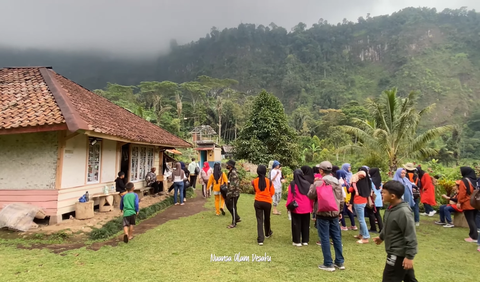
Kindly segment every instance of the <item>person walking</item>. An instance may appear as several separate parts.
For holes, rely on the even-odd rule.
[[[270,179],[266,178],[267,168],[263,165],[259,165],[257,169],[257,173],[258,177],[252,181],[252,185],[254,189],[255,193],[255,197],[254,206],[257,222],[257,242],[261,247],[264,243],[264,239],[272,236],[273,232],[270,225],[270,215],[272,207],[272,197],[275,193],[275,189]]]
[[[210,167],[209,162],[205,161],[203,165],[203,167],[200,173],[200,180],[202,184],[202,193],[204,198],[209,197],[210,197],[210,194],[211,190],[208,184],[210,177],[213,173],[213,171]]]
[[[365,209],[367,205],[368,201],[368,197],[370,197],[372,192],[372,184],[370,179],[368,176],[368,171],[366,167],[361,167],[357,173],[352,176],[351,180],[351,184],[349,192],[354,194],[354,208],[359,222],[360,228],[360,234],[354,237],[358,239],[357,244],[365,244],[369,242],[370,235],[366,224],[365,217]]]
[[[228,189],[226,195],[226,204],[228,209],[232,216],[232,224],[227,226],[227,228],[236,228],[237,223],[241,222],[241,218],[238,214],[237,208],[237,204],[240,194],[240,182],[239,177],[237,171],[235,167],[236,163],[234,160],[229,160],[227,163],[227,168],[229,171],[228,176]]]
[[[196,161],[195,163],[195,158],[191,158],[192,162],[188,165],[188,169],[190,176],[190,186],[193,187],[194,190],[196,187],[197,178],[200,172],[200,168],[198,163]]]
[[[213,191],[215,199],[215,208],[217,217],[221,213],[225,216],[225,212],[223,208],[224,206],[225,200],[223,196],[221,194],[221,186],[224,185],[228,185],[228,179],[226,175],[221,169],[221,165],[219,162],[215,162],[213,172],[210,176],[208,182],[206,186],[206,190],[210,190],[210,188],[213,184]]]
[[[472,194],[475,188],[474,183],[477,183],[477,178],[474,170],[470,167],[465,166],[460,168],[461,174],[463,178],[459,186],[459,190],[457,198],[458,199],[457,208],[463,210],[464,214],[470,230],[469,233],[469,237],[464,240],[467,242],[477,243],[478,237],[476,222],[476,218],[478,211],[472,206],[470,202]]]
[[[332,163],[325,161],[319,164],[320,173],[323,176],[321,180],[315,182],[310,188],[307,195],[312,200],[317,200],[318,204],[318,209],[316,212],[316,221],[318,234],[321,240],[321,246],[324,260],[323,264],[319,266],[319,269],[332,272],[336,269],[345,270],[343,252],[341,232],[339,221],[339,216],[341,219],[341,213],[344,203],[344,199],[342,193],[342,188],[337,178],[332,176]],[[335,261],[332,260],[329,238],[332,238],[335,255]]]
[[[273,163],[271,173],[270,171],[271,180],[273,183],[273,187],[274,185],[275,192],[272,198],[273,202],[273,214],[276,215],[281,215],[281,212],[277,210],[277,207],[282,197],[282,172],[280,168],[280,164],[276,159]]]
[[[291,213],[291,219],[292,241],[294,246],[302,247],[302,245],[307,246],[309,242],[309,235],[310,215],[312,211],[313,201],[307,196],[311,184],[305,177],[302,171],[298,169],[294,171],[294,178],[289,186],[286,206]]]
[[[175,205],[184,205],[184,181],[186,177],[184,172],[181,167],[181,163],[177,161],[175,170],[172,174],[172,176],[174,184],[174,201]],[[178,202],[177,200],[178,195],[180,198]]]

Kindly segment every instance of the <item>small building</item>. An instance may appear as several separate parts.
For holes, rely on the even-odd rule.
[[[189,143],[105,99],[46,67],[0,68],[0,210],[6,204],[16,202],[32,204],[43,208],[52,223],[62,220],[62,215],[72,212],[78,199],[87,191],[91,195],[102,192],[104,186],[112,187],[119,171],[125,172],[127,180],[135,183],[136,188],[144,187],[146,173],[153,167],[157,168],[158,179],[162,181],[163,161],[164,152],[168,149],[192,147]]]
[[[195,128],[191,131],[193,143],[197,146],[195,148],[198,152],[198,159],[200,163],[200,167],[202,168],[205,161],[209,162],[210,167],[213,167],[214,163],[222,161],[221,149],[216,143],[216,138],[217,134],[211,126],[207,125],[203,125]]]
[[[234,147],[230,145],[225,145],[221,147],[222,152],[221,150],[222,158],[225,159],[233,159]]]

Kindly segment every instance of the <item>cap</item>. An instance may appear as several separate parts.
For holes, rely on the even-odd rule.
[[[331,171],[332,169],[332,164],[328,161],[324,161],[320,163],[318,167],[323,170],[326,171]]]

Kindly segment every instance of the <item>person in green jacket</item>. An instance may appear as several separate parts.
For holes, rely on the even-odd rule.
[[[387,254],[387,258],[383,276],[383,282],[399,282],[403,281],[408,282],[416,282],[413,266],[413,260],[417,252],[417,240],[415,227],[415,223],[410,206],[402,200],[405,188],[403,184],[397,181],[393,180],[384,184],[382,194],[384,203],[390,203],[386,211],[384,217],[384,227],[378,237],[373,239],[378,246],[384,241]]]
[[[123,213],[124,238],[124,243],[128,243],[129,240],[133,239],[133,227],[136,222],[136,215],[138,215],[139,209],[139,200],[138,196],[134,191],[134,183],[130,182],[126,184],[126,189],[128,193],[123,196],[120,203],[120,209]]]

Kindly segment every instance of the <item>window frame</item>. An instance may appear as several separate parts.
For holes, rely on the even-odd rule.
[[[130,165],[129,163],[130,169],[129,177],[130,182],[137,183],[145,180],[146,175],[151,169],[151,168],[155,166],[155,148],[153,147],[139,145],[131,144],[130,148],[131,152]],[[136,149],[137,153],[135,157],[133,153],[134,149]],[[143,156],[141,155],[142,149],[144,149],[145,155]],[[149,156],[150,158],[149,152],[151,152],[151,162],[149,162]],[[142,169],[144,169],[144,175],[141,177]],[[137,178],[135,180],[134,176],[136,174]],[[134,165],[134,161],[136,162],[136,166]],[[143,164],[143,166],[141,169],[141,164]],[[136,170],[135,172],[134,167]]]
[[[93,145],[90,143],[94,140],[90,139],[86,139],[88,140],[87,152],[86,165],[86,175],[85,182],[87,185],[92,184],[97,184],[101,183],[101,172],[102,156],[103,140],[96,139],[96,143]],[[89,181],[89,176],[90,156],[90,149],[97,146],[99,147],[98,152],[98,169],[97,171],[98,175],[98,179],[94,181]]]

